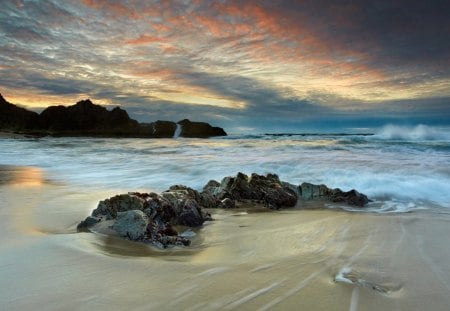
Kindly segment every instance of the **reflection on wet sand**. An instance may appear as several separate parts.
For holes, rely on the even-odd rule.
[[[10,166],[0,165],[0,185],[10,184],[19,185],[19,184],[23,185],[32,186],[32,185],[37,186],[41,185],[47,182],[44,177],[44,173],[41,169],[36,167],[18,166]]]

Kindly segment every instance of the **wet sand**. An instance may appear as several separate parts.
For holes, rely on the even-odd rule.
[[[382,215],[346,212],[337,210],[287,210],[274,212],[254,213],[242,209],[230,211],[213,210],[214,220],[198,230],[192,247],[163,251],[140,244],[89,233],[76,233],[75,226],[94,208],[99,200],[116,193],[81,189],[51,183],[46,180],[44,172],[36,168],[0,167],[0,310],[9,310],[217,310],[448,310],[450,300],[450,215],[436,212],[422,212]]]

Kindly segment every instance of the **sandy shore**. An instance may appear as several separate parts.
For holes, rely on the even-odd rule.
[[[296,210],[262,213],[241,210],[227,211],[214,211],[215,220],[198,231],[192,247],[162,251],[140,244],[88,233],[76,233],[75,225],[95,207],[97,201],[115,193],[102,193],[48,183],[40,169],[0,167],[0,288],[0,310],[217,310],[448,310],[450,300],[450,215],[427,212],[392,215],[379,215],[327,210],[306,211]]]

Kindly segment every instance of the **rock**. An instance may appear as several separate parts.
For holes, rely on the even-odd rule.
[[[187,194],[186,195],[187,197],[198,201],[200,196],[198,191],[183,185],[174,185],[169,188],[169,191],[182,191]]]
[[[148,127],[148,129],[146,133],[148,135],[155,138],[172,138],[174,135],[176,128],[177,127],[175,122],[158,120],[147,125],[144,126]]]
[[[187,119],[185,119],[178,122],[179,125],[181,125],[181,130],[180,137],[194,137],[203,138],[217,136],[227,136],[226,132],[222,128],[218,127],[213,127],[209,124],[204,122],[193,122]]]
[[[220,183],[211,179],[203,188],[202,193],[183,185],[174,185],[160,194],[132,192],[126,194],[122,194],[100,201],[96,209],[83,221],[77,227],[78,231],[86,231],[91,230],[95,232],[111,224],[110,228],[117,232],[120,236],[135,241],[139,241],[152,244],[162,248],[178,245],[190,245],[189,236],[180,236],[174,226],[197,227],[202,226],[206,220],[212,220],[211,215],[201,207],[226,209],[235,208],[237,203],[247,204],[247,206],[262,205],[271,209],[296,206],[299,198],[303,200],[321,200],[347,204],[355,206],[363,206],[369,202],[368,198],[355,190],[344,192],[339,189],[331,189],[324,185],[316,185],[308,183],[303,183],[299,186],[280,181],[278,176],[274,174],[261,175],[255,174],[248,176],[240,172],[234,177],[224,177]]]
[[[13,130],[30,129],[34,127],[37,123],[38,118],[38,114],[36,113],[17,106],[6,101],[0,93],[0,129],[5,130]]]
[[[292,207],[296,205],[297,201],[297,194],[288,187],[283,186],[277,175],[273,174],[267,174],[267,176],[252,174],[249,183],[250,187],[253,188],[257,198],[261,198],[265,203],[274,208],[287,207]]]
[[[347,192],[344,192],[339,189],[333,189],[332,193],[330,196],[332,202],[336,202],[343,203],[353,206],[362,207],[371,201],[365,196],[367,195],[362,194],[357,191],[353,189]]]
[[[228,200],[224,206],[224,199],[235,200],[241,202],[245,202],[249,200],[255,203],[260,203],[272,208],[291,207],[296,205],[297,199],[297,194],[291,189],[283,185],[280,181],[277,175],[271,174],[265,176],[254,174],[249,177],[243,173],[239,173],[234,177],[225,177],[220,184],[214,181],[210,181],[204,188],[200,195],[205,205],[214,203],[216,207],[225,207],[229,208],[231,205]]]
[[[290,183],[282,181],[281,184],[284,188],[287,188],[293,191],[299,199],[301,197],[300,188],[300,186],[298,185],[294,185]]]
[[[227,209],[231,208],[235,208],[235,201],[229,198],[224,198],[226,199],[223,199],[220,203],[218,207],[221,208]]]
[[[89,215],[86,219],[78,224],[77,229],[79,231],[88,231],[89,228],[101,221],[101,218],[90,216]]]
[[[149,242],[161,248],[166,248],[170,246],[180,245],[186,246],[190,244],[190,240],[183,236],[178,235],[178,233],[171,225],[156,218],[149,222],[146,231],[146,242]]]
[[[316,185],[309,183],[302,183],[299,188],[300,188],[300,191],[302,199],[309,200],[314,199],[327,198],[330,191],[331,190],[324,185]]]
[[[160,195],[169,202],[174,208],[175,213],[174,218],[172,221],[175,224],[183,225],[191,227],[201,226],[205,220],[204,218],[210,218],[210,215],[206,213],[202,213],[201,208],[199,205],[201,198],[200,194],[195,190],[191,188],[181,185],[173,185],[166,191]]]
[[[120,194],[122,195],[117,195],[109,199],[104,200],[99,202],[98,207],[92,212],[92,216],[106,215],[110,218],[115,218],[118,212],[122,212],[130,210],[139,210],[143,211],[146,206],[146,201],[141,197],[135,194]]]
[[[193,199],[185,199],[180,205],[177,215],[176,224],[192,227],[197,227],[202,225],[204,221],[203,217],[197,202]]]
[[[127,135],[138,130],[138,122],[130,118],[125,110],[117,107],[110,111],[99,105],[95,105],[89,99],[82,100],[71,106],[51,106],[43,110],[39,117],[39,129],[56,132],[63,135],[65,131],[76,134],[108,134]]]
[[[303,200],[320,200],[343,203],[354,206],[363,206],[369,202],[368,198],[355,190],[344,192],[339,189],[331,189],[324,185],[316,185],[309,183],[303,183],[299,186],[280,181],[279,177],[274,174],[260,175],[253,173],[250,177],[242,173],[238,173],[235,177],[226,177],[222,179],[221,184],[213,180],[209,181],[204,187],[199,200],[201,206],[211,208],[229,208],[231,204],[223,204],[223,200],[227,198],[239,202],[247,202],[261,204],[273,209],[278,209],[284,207],[292,207],[296,205],[299,197]]]
[[[222,180],[221,186],[224,190],[224,191],[229,193],[233,199],[238,200],[249,199],[258,200],[262,200],[262,193],[258,192],[255,188],[250,186],[248,176],[244,174],[239,172],[235,177],[227,177]]]
[[[366,204],[370,202],[366,195],[362,194],[357,191],[353,189],[347,192],[344,192],[338,188],[334,189],[329,188],[325,185],[316,185],[309,183],[302,183],[299,188],[299,190],[302,199],[307,200],[315,200],[317,199],[330,201],[336,203],[342,203],[353,206],[362,207]]]
[[[212,194],[219,188],[221,184],[217,181],[213,180],[210,180],[203,188],[203,192],[208,192]]]
[[[214,197],[214,195],[208,192],[202,192],[201,194],[200,192],[199,202],[198,202],[200,206],[207,208],[214,208],[218,206],[219,202],[219,200]]]
[[[79,101],[74,105],[66,106],[62,105],[56,106],[50,106],[45,109],[39,114],[16,106],[8,102],[0,95],[0,130],[18,131],[24,134],[31,134],[37,136],[49,135],[58,136],[91,136],[114,137],[173,138],[177,127],[175,122],[159,120],[151,123],[139,123],[135,120],[129,117],[128,113],[119,107],[115,107],[110,111],[104,107],[95,104],[89,99]],[[226,136],[225,131],[221,128],[212,126],[207,123],[201,122],[192,122],[186,119],[179,122],[179,125],[183,128],[181,136],[188,137],[197,137],[204,138],[214,136]]]
[[[131,210],[124,212],[117,212],[117,219],[111,228],[117,232],[120,236],[128,238],[131,240],[138,240],[143,239],[147,231],[148,219],[142,210]]]

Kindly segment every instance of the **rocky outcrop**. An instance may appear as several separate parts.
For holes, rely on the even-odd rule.
[[[253,173],[250,177],[242,173],[238,173],[235,177],[225,177],[220,183],[216,181],[212,180],[207,183],[200,194],[200,204],[205,207],[210,208],[219,208],[234,207],[234,205],[224,200],[229,199],[239,203],[247,203],[249,202],[262,204],[272,209],[277,209],[285,207],[292,207],[298,205],[298,200],[302,201],[318,200],[344,204],[358,207],[362,207],[371,201],[366,196],[353,189],[347,192],[338,189],[331,189],[324,185],[316,185],[308,183],[303,183],[297,186],[281,181],[277,175],[273,174],[268,174],[264,176]]]
[[[172,138],[174,135],[177,126],[175,122],[158,120],[158,121],[143,125],[141,125],[142,127],[142,133],[146,136],[150,136],[156,138]]]
[[[227,136],[223,128],[213,127],[207,123],[199,122],[192,122],[188,120],[180,121],[178,126],[175,122],[158,120],[152,123],[139,123],[135,120],[130,118],[127,112],[119,107],[115,107],[110,111],[104,107],[92,103],[89,99],[80,101],[71,106],[50,106],[38,114],[16,106],[7,102],[0,94],[0,130],[8,130],[17,131],[27,134],[61,136],[88,136],[121,137],[164,138],[170,138],[174,137],[177,126],[184,128],[179,135],[182,137],[196,137],[203,138],[215,136]]]
[[[178,122],[179,125],[181,125],[181,130],[180,137],[194,137],[203,138],[215,136],[227,136],[226,132],[222,128],[218,127],[214,127],[207,123],[203,122],[193,122],[187,119],[185,119]]]
[[[297,194],[289,187],[283,185],[278,176],[274,174],[269,174],[264,176],[253,173],[250,177],[242,173],[238,173],[235,177],[226,177],[219,183],[212,180],[208,182],[201,193],[201,202],[207,207],[233,207],[229,200],[245,203],[251,202],[260,204],[273,209],[278,209],[284,207],[292,207],[296,205],[297,201]]]
[[[97,208],[83,221],[77,227],[79,231],[101,231],[108,228],[118,236],[132,240],[152,244],[162,248],[178,245],[190,245],[190,239],[178,233],[177,227],[200,227],[208,220],[212,220],[210,214],[206,212],[204,208],[222,208],[226,209],[244,206],[248,207],[261,206],[271,209],[277,209],[296,206],[301,207],[303,201],[318,200],[344,204],[361,207],[369,202],[368,198],[355,190],[344,192],[339,189],[331,189],[324,185],[316,185],[308,183],[303,183],[298,186],[281,181],[276,174],[259,175],[254,173],[249,176],[239,172],[235,177],[224,177],[220,183],[213,180],[209,181],[200,192],[183,185],[174,185],[160,194],[152,193],[132,193],[117,195],[99,202]]]
[[[93,104],[89,99],[77,102],[76,104],[68,107],[62,106],[52,106],[45,109],[39,116],[39,124],[38,129],[60,133],[60,135],[69,133],[86,134],[107,134],[126,135],[138,131],[138,122],[130,118],[125,110],[117,107],[109,111],[104,107]]]
[[[139,210],[130,210],[125,212],[119,212],[117,215],[117,219],[115,223],[110,227],[114,230],[122,237],[128,238],[132,240],[136,240],[143,239],[145,236],[148,224],[148,217],[143,211]]]
[[[362,207],[370,201],[366,195],[362,194],[357,191],[353,189],[347,192],[345,192],[338,188],[333,189],[329,188],[325,185],[316,185],[309,183],[302,183],[298,188],[299,193],[301,199],[306,200],[320,200],[329,201],[335,203],[341,203],[346,204],[351,206]]]
[[[30,129],[36,126],[38,117],[39,115],[36,113],[17,106],[10,103],[5,100],[0,93],[0,129],[15,130],[26,129]]]
[[[177,245],[190,245],[190,240],[180,235],[174,226],[195,227],[201,226],[207,220],[211,220],[211,216],[200,207],[197,201],[198,192],[187,187],[181,186],[174,186],[159,195],[155,193],[132,193],[117,195],[106,200],[100,201],[96,209],[83,221],[76,227],[80,231],[102,231],[106,222],[107,228],[111,229],[119,236],[135,241],[139,241],[152,244],[162,248]]]

